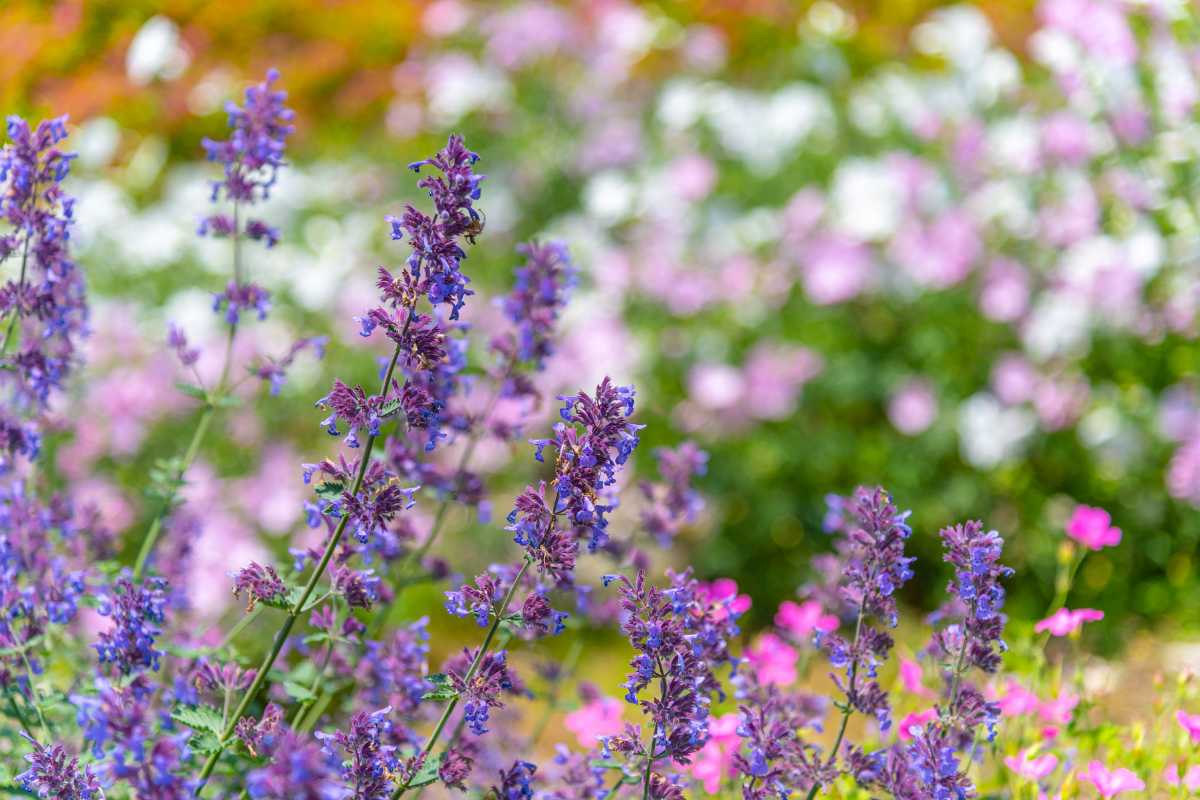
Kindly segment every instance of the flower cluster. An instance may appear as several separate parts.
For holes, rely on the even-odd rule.
[[[97,610],[101,615],[112,618],[113,627],[101,633],[98,641],[95,645],[101,664],[110,663],[124,676],[146,669],[157,670],[162,651],[156,647],[156,639],[161,634],[165,616],[167,582],[160,578],[149,578],[138,584],[127,573],[117,579],[102,598]]]
[[[509,294],[496,301],[514,328],[493,338],[491,346],[507,364],[527,362],[540,371],[553,351],[556,322],[577,280],[576,270],[565,245],[560,242],[532,242],[518,246],[518,252],[526,258],[526,263],[516,269],[514,286]]]

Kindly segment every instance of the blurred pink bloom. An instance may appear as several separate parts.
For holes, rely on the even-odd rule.
[[[1189,502],[1200,507],[1200,435],[1198,435],[1178,449],[1169,462],[1166,480],[1167,490],[1172,497]]]
[[[923,671],[919,663],[911,659],[902,658],[899,663],[899,676],[905,691],[922,697],[932,698],[934,693],[923,685]]]
[[[1188,734],[1191,739],[1194,743],[1200,743],[1200,714],[1189,714],[1182,710],[1178,710],[1176,716],[1178,723]]]
[[[1057,725],[1067,725],[1071,720],[1080,697],[1069,692],[1065,692],[1052,700],[1040,702],[1038,706],[1038,714],[1045,722]]]
[[[936,418],[938,409],[936,396],[931,385],[923,379],[914,379],[905,383],[891,398],[888,405],[888,417],[894,427],[900,432],[909,436],[915,436],[926,430]]]
[[[1098,610],[1086,608],[1082,609],[1070,610],[1064,607],[1060,609],[1049,617],[1038,622],[1035,626],[1035,632],[1040,633],[1046,631],[1050,632],[1053,636],[1065,636],[1075,633],[1087,622],[1098,621],[1104,618],[1104,613]]]
[[[746,406],[751,415],[760,419],[785,419],[795,411],[797,399],[804,385],[823,370],[823,362],[820,356],[808,348],[774,344],[769,342],[762,342],[754,347],[748,355],[743,371]]]
[[[1114,132],[1124,143],[1136,145],[1145,141],[1151,133],[1150,118],[1146,110],[1135,105],[1128,105],[1112,113],[1110,122]]]
[[[953,211],[945,214],[928,225],[910,224],[903,227],[892,240],[888,253],[918,284],[939,288],[955,285],[965,278],[982,251],[982,243],[973,223],[965,213]]]
[[[778,636],[770,632],[760,635],[748,649],[746,653],[746,659],[753,668],[760,683],[770,685],[789,686],[797,680],[796,662],[798,657],[797,651]]]
[[[623,712],[625,704],[613,697],[602,696],[586,704],[565,716],[564,725],[576,738],[580,746],[586,749],[596,746],[598,737],[619,734],[623,728]]]
[[[1047,378],[1040,381],[1033,396],[1033,404],[1044,429],[1049,431],[1060,430],[1074,423],[1081,416],[1090,394],[1090,387],[1083,377],[1063,377],[1061,378]]]
[[[1007,405],[1016,405],[1031,400],[1040,377],[1035,368],[1024,356],[1017,354],[1005,354],[994,363],[991,374],[991,385],[997,397]]]
[[[913,712],[905,716],[900,722],[898,728],[898,732],[899,738],[903,741],[910,741],[913,737],[911,730],[914,727],[922,727],[937,718],[937,711],[934,707],[926,710],[918,712]]]
[[[853,298],[865,290],[873,282],[874,262],[870,251],[863,243],[839,236],[831,234],[816,238],[807,245],[799,257],[801,265],[803,285],[810,300],[815,304],[824,305],[840,303]]]
[[[692,776],[701,782],[707,794],[718,794],[723,780],[733,775],[733,760],[741,744],[741,739],[736,732],[740,721],[738,713],[732,712],[710,719],[708,728],[709,738],[706,744],[695,756],[691,769]]]
[[[485,28],[488,35],[487,54],[492,61],[505,69],[513,70],[550,55],[574,43],[576,35],[571,16],[549,2],[525,2],[510,7],[488,20]]]
[[[1178,787],[1182,784],[1187,789],[1193,792],[1200,791],[1200,764],[1196,764],[1189,767],[1181,779],[1179,772],[1179,766],[1173,762],[1165,768],[1162,774],[1165,782],[1172,787]]]
[[[717,175],[716,169],[710,160],[699,154],[687,154],[674,159],[668,166],[668,173],[670,184],[675,193],[687,201],[694,202],[702,199],[710,193],[716,181]]]
[[[1079,505],[1065,527],[1067,535],[1092,550],[1100,550],[1108,546],[1116,546],[1121,542],[1121,529],[1111,525],[1111,515],[1102,508]]]
[[[1042,142],[1044,151],[1055,161],[1075,166],[1085,163],[1091,155],[1090,136],[1091,132],[1087,122],[1072,112],[1060,111],[1049,116],[1042,123]]]
[[[1112,771],[1096,759],[1089,762],[1087,770],[1079,773],[1080,780],[1092,783],[1103,798],[1107,800],[1124,791],[1141,791],[1145,789],[1145,784],[1136,774],[1126,768],[1117,768]]]
[[[699,590],[708,602],[715,606],[714,615],[717,619],[724,619],[728,610],[738,614],[744,613],[752,606],[752,600],[748,594],[738,594],[738,587],[736,581],[730,578],[720,578],[710,583],[699,585]]]
[[[1113,62],[1114,66],[1132,64],[1138,57],[1137,42],[1125,16],[1122,5],[1104,0],[1043,0],[1038,6],[1038,16],[1046,27],[1055,28],[1076,38],[1084,47],[1089,56],[1103,62]]]
[[[774,618],[774,622],[778,627],[800,639],[807,639],[817,630],[829,632],[837,629],[839,621],[835,615],[825,614],[820,603],[814,600],[809,600],[799,604],[786,599],[780,605]]]
[[[712,410],[719,410],[734,407],[742,397],[744,390],[744,382],[741,372],[735,368],[725,364],[709,363],[701,363],[694,366],[689,375],[688,385],[690,398],[703,407]]]
[[[1100,206],[1089,184],[1082,183],[1057,202],[1048,203],[1041,208],[1039,218],[1042,234],[1050,244],[1062,247],[1068,246],[1095,234],[1099,228],[1100,218]]]
[[[997,698],[1000,706],[1001,712],[1004,716],[1020,716],[1036,712],[1040,706],[1040,701],[1036,694],[1029,690],[1013,679],[1009,679],[1004,693]]]
[[[993,320],[1000,322],[1012,322],[1024,315],[1028,308],[1030,292],[1028,276],[1024,268],[1014,261],[1000,258],[991,262],[985,274],[979,298],[980,308],[984,315]]]
[[[1058,759],[1055,755],[1047,753],[1039,756],[1031,756],[1029,752],[1025,750],[1020,752],[1015,756],[1010,756],[1004,759],[1004,763],[1019,776],[1036,781],[1046,777],[1057,767]]]

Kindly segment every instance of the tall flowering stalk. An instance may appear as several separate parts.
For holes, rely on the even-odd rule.
[[[279,231],[257,218],[241,222],[242,208],[268,199],[282,167],[286,139],[293,131],[294,112],[285,106],[286,92],[273,88],[280,74],[272,68],[263,82],[246,89],[243,107],[231,102],[226,106],[230,136],[225,140],[202,140],[207,159],[223,165],[224,179],[212,183],[211,202],[227,201],[232,204],[232,214],[216,213],[202,219],[197,230],[198,235],[232,239],[232,279],[223,291],[214,295],[213,312],[222,313],[228,327],[223,366],[216,386],[209,390],[200,385],[190,391],[203,400],[203,409],[183,454],[157,466],[159,481],[154,490],[161,504],[144,537],[134,565],[135,579],[143,575],[186,474],[198,454],[218,409],[227,402],[234,344],[242,312],[253,311],[261,321],[270,309],[269,291],[246,280],[241,247],[243,238],[264,242],[270,248],[279,240]],[[184,332],[172,327],[167,342],[185,367],[193,367],[200,353],[189,347]],[[279,365],[262,377],[271,380],[273,389],[281,378]]]
[[[432,367],[445,359],[444,338],[435,319],[414,310],[419,297],[426,297],[432,305],[449,304],[451,319],[456,317],[470,291],[459,264],[466,255],[459,242],[469,237],[479,217],[472,204],[479,196],[482,177],[472,171],[478,156],[466,149],[460,137],[452,136],[446,147],[431,159],[411,165],[415,172],[430,164],[440,174],[423,176],[417,185],[426,189],[436,208],[432,217],[409,205],[402,219],[392,221],[394,238],[407,237],[412,251],[403,274],[396,278],[381,267],[379,283],[383,305],[368,312],[363,328],[368,334],[380,327],[395,344],[378,394],[368,396],[361,387],[351,387],[336,379],[330,393],[318,402],[331,412],[322,424],[331,435],[344,435],[347,446],[362,452],[356,461],[325,462],[304,467],[307,481],[319,472],[326,478],[318,487],[318,502],[313,508],[314,522],[327,524],[328,536],[306,583],[291,603],[269,650],[225,725],[199,776],[199,790],[204,787],[274,665],[300,615],[310,609],[309,602],[338,551],[348,527],[353,523],[355,542],[368,545],[373,537],[385,535],[397,512],[410,503],[412,490],[400,490],[391,471],[371,458],[386,419],[398,415],[408,427],[436,431],[442,406],[420,379],[411,375],[401,384],[398,369],[403,357],[405,368]],[[301,553],[300,564],[308,560],[309,554]],[[348,573],[349,584],[360,585]]]

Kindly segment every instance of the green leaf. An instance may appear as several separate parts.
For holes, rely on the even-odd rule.
[[[315,486],[315,492],[318,497],[329,499],[335,499],[341,496],[345,488],[344,484],[339,481],[325,481]]]
[[[442,755],[438,754],[427,758],[421,768],[413,776],[407,784],[408,788],[417,788],[435,782],[438,778],[438,771],[440,767],[442,759]]]
[[[454,688],[449,677],[441,673],[436,673],[426,677],[427,681],[433,684],[434,688],[433,690],[424,694],[422,699],[426,700],[447,701],[455,698],[458,694]]]
[[[380,406],[380,417],[388,417],[397,412],[402,407],[402,400],[398,398],[394,398]]]
[[[171,718],[197,731],[207,731],[219,736],[223,728],[222,714],[217,709],[207,706],[179,706],[171,711]]]
[[[183,382],[177,382],[175,385],[178,390],[184,394],[197,399],[207,401],[208,397],[207,393],[203,388]]]
[[[203,731],[189,738],[188,743],[191,750],[204,755],[209,755],[220,752],[223,748],[221,746],[217,735],[207,731]]]
[[[217,407],[231,408],[241,406],[241,399],[233,395],[225,395],[213,399],[212,404]]]
[[[300,702],[315,700],[317,695],[308,688],[299,683],[290,680],[283,683],[283,687],[289,696]]]

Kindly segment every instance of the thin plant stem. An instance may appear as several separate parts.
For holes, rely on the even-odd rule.
[[[526,571],[532,562],[527,555],[523,560],[522,565],[509,588],[481,645],[463,678],[463,683],[469,685],[479,668],[489,648]],[[417,762],[422,763],[428,758],[458,703],[459,698],[456,694],[448,703],[434,729],[427,740]],[[412,776],[409,776],[393,793],[392,800],[397,800],[408,791]]]
[[[12,693],[12,689],[11,685],[5,685],[5,692],[8,702],[14,714],[28,737],[36,742],[37,738],[33,732],[29,723],[16,701]]]
[[[643,787],[642,800],[649,800],[653,765],[657,759],[654,754],[655,749],[660,730],[660,723],[656,720],[647,753],[647,761],[642,781]],[[667,695],[666,674],[660,659],[656,657],[656,666],[660,682],[660,700],[665,702]]]
[[[298,724],[304,720],[307,713],[318,697],[317,692],[324,679],[325,674],[332,657],[335,643],[332,637],[327,646],[320,665],[309,689],[310,698],[303,700],[298,707],[290,723],[290,727],[298,731]]]
[[[20,297],[23,291],[26,275],[28,255],[30,240],[30,235],[27,231],[24,240],[18,285],[16,294],[17,298],[17,303],[7,326],[2,344],[0,344],[0,354],[7,353],[11,338],[22,315],[20,303]]]
[[[854,692],[858,668],[858,661],[857,656],[851,662],[849,673],[849,681],[847,693],[847,702],[844,707],[839,729],[829,755],[828,765],[832,766],[836,761],[838,751],[844,738],[849,718],[854,711],[849,699]],[[857,652],[857,646],[861,633],[865,612],[865,596],[863,601],[860,605],[856,625],[853,643],[851,647],[852,652]],[[806,796],[806,800],[813,800],[823,784],[816,780]]]
[[[531,753],[548,726],[549,721],[558,704],[562,686],[572,675],[582,653],[583,647],[582,637],[576,636],[572,642],[571,647],[563,663],[560,678],[555,684],[548,699],[546,707],[531,733],[528,745],[528,749]]]
[[[201,771],[195,793],[198,798],[232,737],[237,722],[246,711],[253,699],[266,683],[268,673],[277,659],[297,619],[306,608],[308,601],[325,572],[332,557],[343,536],[350,517],[343,515],[340,519],[308,581],[300,595],[290,609],[275,637],[271,650],[267,653],[250,686],[243,695],[231,719],[226,725],[219,739],[217,748],[210,754]],[[365,475],[378,435],[368,435],[350,492],[356,495],[361,489]],[[402,346],[397,343],[384,376],[381,393],[386,395],[391,385]],[[399,339],[403,341],[412,319],[410,310]]]

